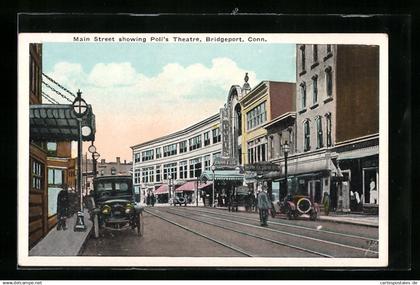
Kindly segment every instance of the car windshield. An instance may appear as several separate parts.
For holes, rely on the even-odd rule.
[[[96,185],[96,190],[99,191],[111,191],[122,192],[126,192],[129,190],[129,186],[128,182],[119,181],[115,181],[109,182],[111,181],[106,181],[104,182],[98,182]]]

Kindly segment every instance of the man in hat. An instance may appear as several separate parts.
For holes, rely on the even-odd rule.
[[[260,191],[257,198],[258,201],[257,206],[259,210],[260,222],[261,226],[268,226],[267,222],[268,218],[268,212],[270,208],[271,210],[271,203],[265,189],[264,189]]]
[[[57,217],[58,221],[57,226],[57,230],[65,230],[67,229],[66,224],[66,218],[68,217],[69,207],[69,199],[67,186],[65,185],[64,187],[59,193],[57,197]]]

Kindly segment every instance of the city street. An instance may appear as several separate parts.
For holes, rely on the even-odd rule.
[[[319,220],[313,221],[303,218],[296,220],[287,220],[283,217],[269,218],[269,227],[260,227],[257,213],[239,212],[231,212],[221,209],[198,207],[146,207],[144,215],[144,237],[137,236],[134,230],[118,231],[102,231],[102,235],[96,240],[92,235],[87,242],[82,255],[89,256],[156,256],[179,257],[318,257],[325,258],[378,257],[378,228]]]

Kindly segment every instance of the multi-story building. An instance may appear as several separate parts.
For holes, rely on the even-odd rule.
[[[197,181],[204,170],[209,170],[217,157],[221,155],[221,135],[219,127],[220,114],[216,114],[180,131],[146,142],[131,147],[133,151],[133,180],[135,191],[141,195],[142,199],[151,191],[160,196],[158,202],[166,202],[171,194],[168,190],[168,184],[173,184],[174,188],[183,184],[184,188],[189,188],[184,186],[186,182]],[[192,189],[183,189],[184,191],[193,190],[197,187],[190,183]]]
[[[42,44],[30,44],[29,48],[30,56],[30,73],[29,100],[31,108],[30,112],[31,122],[31,129],[29,159],[30,182],[29,187],[29,246],[32,247],[54,227],[57,222],[57,194],[65,187],[74,187],[76,178],[75,173],[75,161],[71,156],[71,140],[59,140],[48,132],[44,135],[41,134],[41,129],[37,126],[33,126],[33,120],[41,121],[40,125],[45,126],[44,122],[45,116],[49,116],[54,112],[49,109],[51,105],[42,104]]]
[[[277,136],[270,134],[266,127],[273,120],[291,112],[294,110],[294,102],[295,84],[286,82],[263,81],[247,93],[239,100],[242,108],[242,142],[242,159],[243,165],[251,165],[260,163],[264,163],[276,156],[276,150],[277,146],[280,142]],[[246,175],[246,182],[251,189],[255,189],[257,181]],[[294,129],[287,135],[294,136]],[[284,140],[289,139],[285,137]]]
[[[369,182],[362,182],[364,176],[377,179],[379,108],[379,48],[374,46],[298,44],[296,48],[297,69],[296,82],[296,153],[290,156],[288,166],[291,184],[294,190],[311,196],[316,202],[320,202],[324,192],[330,193],[332,209],[349,210],[350,190],[358,192],[362,203],[369,201],[369,193],[366,189]]]
[[[133,165],[131,161],[129,163],[125,160],[121,161],[120,157],[116,157],[116,160],[114,161],[107,162],[106,159],[102,159],[96,162],[96,176],[122,175],[132,175],[132,169]],[[94,175],[93,171],[94,167],[93,163],[93,159],[87,159],[85,156],[82,161],[83,175],[83,181],[84,189],[85,193],[89,193],[93,188],[92,182]]]

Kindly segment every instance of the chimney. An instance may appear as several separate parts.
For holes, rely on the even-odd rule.
[[[101,159],[101,164],[105,164],[105,159]]]
[[[116,160],[117,164],[120,164],[120,157],[116,157]]]

